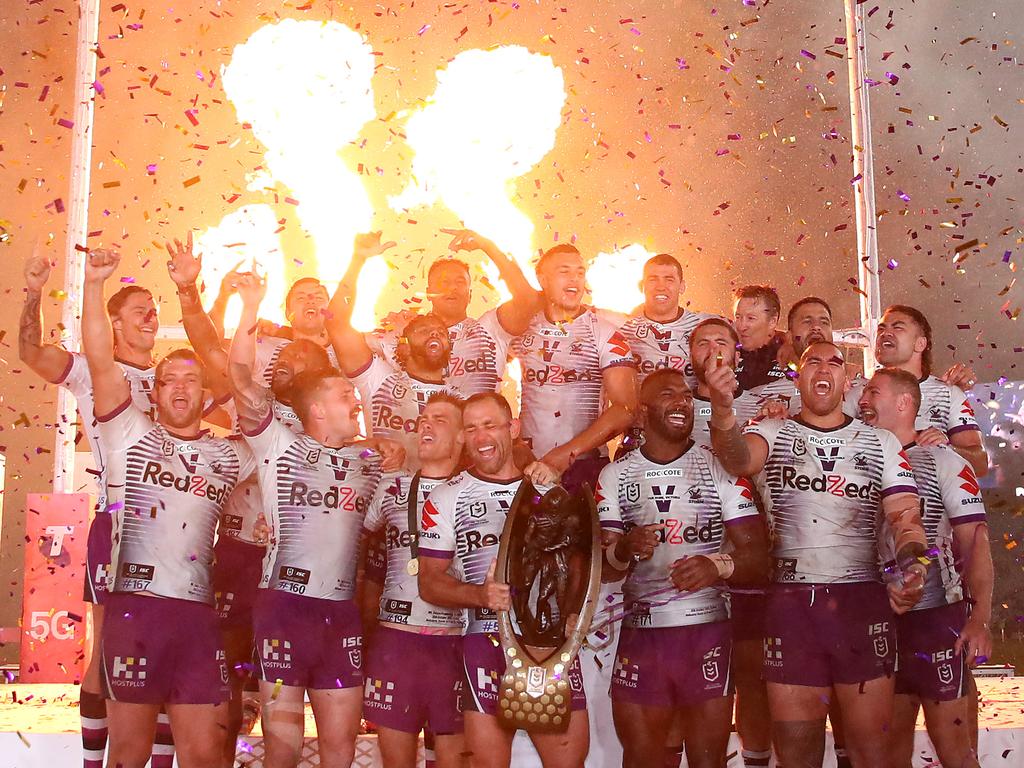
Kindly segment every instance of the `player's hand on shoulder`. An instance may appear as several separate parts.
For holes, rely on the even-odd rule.
[[[930,427],[918,433],[916,440],[917,444],[923,446],[949,445],[949,439],[946,433],[935,427]]]
[[[941,380],[946,383],[959,388],[965,392],[970,391],[977,382],[977,377],[975,371],[971,366],[964,363],[955,363],[942,375]]]

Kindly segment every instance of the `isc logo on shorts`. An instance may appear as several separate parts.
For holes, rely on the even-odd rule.
[[[887,635],[889,628],[889,622],[879,622],[869,626],[868,635],[874,637],[874,649],[875,653],[878,658],[886,658],[889,654],[889,644]]]

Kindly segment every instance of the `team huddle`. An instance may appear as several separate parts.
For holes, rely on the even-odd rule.
[[[471,268],[457,257],[435,260],[426,274],[430,313],[398,313],[369,335],[352,327],[357,280],[365,261],[394,247],[375,232],[356,236],[352,260],[333,295],[312,277],[297,280],[286,295],[286,327],[259,319],[267,283],[257,272],[228,273],[210,311],[203,309],[191,239],[166,246],[190,347],[153,359],[159,321],[152,293],[131,283],[104,300],[105,283],[118,271],[119,254],[97,249],[86,256],[81,355],[42,341],[41,298],[52,265],[39,252],[29,259],[18,353],[37,374],[72,391],[97,464],[99,498],[89,535],[85,591],[96,639],[80,689],[84,766],[140,766],[232,766],[238,737],[260,717],[267,766],[297,766],[302,755],[306,699],[316,720],[320,766],[350,766],[362,717],[376,728],[384,766],[415,766],[421,730],[439,767],[511,765],[513,734],[498,721],[498,685],[505,668],[497,615],[513,605],[513,588],[494,577],[500,534],[520,484],[594,490],[603,539],[603,580],[617,597],[617,641],[608,694],[625,766],[723,767],[734,722],[745,766],[821,766],[830,718],[839,765],[910,767],[919,708],[943,766],[977,766],[977,699],[970,668],[991,653],[992,566],[978,477],[989,468],[979,429],[966,396],[975,374],[962,364],[933,376],[931,327],[921,311],[899,304],[885,310],[874,341],[879,368],[869,379],[850,372],[826,299],[802,297],[784,317],[776,290],[755,284],[737,289],[731,318],[685,309],[682,267],[662,253],[643,265],[643,304],[627,317],[586,305],[586,260],[572,244],[547,249],[535,265],[540,292],[495,244],[470,230],[448,230],[453,253],[480,251],[495,264],[513,298],[478,318],[470,318]],[[545,767],[582,767],[591,745],[586,695],[605,695],[576,659],[568,669],[572,712],[566,732],[529,735]],[[501,392],[511,358],[521,366],[521,401],[515,409]],[[235,293],[243,305],[237,332],[225,339],[224,307]],[[245,690],[257,687],[259,708],[254,714]]]

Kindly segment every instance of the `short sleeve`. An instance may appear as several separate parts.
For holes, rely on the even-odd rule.
[[[494,342],[496,351],[496,358],[500,361],[506,360],[513,337],[501,324],[497,314],[497,310],[495,309],[485,313],[479,318],[478,322]]]
[[[449,482],[434,489],[428,497],[423,506],[419,528],[419,554],[423,556],[444,559],[453,559],[456,552],[456,539],[454,522],[455,516],[455,507],[458,496],[457,488]]]
[[[938,476],[943,504],[952,526],[970,523],[986,521],[986,513],[977,478],[971,465],[952,449],[943,446],[935,455]]]
[[[625,527],[619,502],[619,469],[616,462],[607,465],[601,470],[598,480],[597,489],[595,498],[600,525],[602,529],[622,533]]]
[[[918,488],[910,461],[896,437],[886,430],[878,429],[877,433],[881,442],[882,452],[882,473],[881,494],[882,498],[900,493],[907,493],[918,494]]]
[[[598,318],[599,332],[598,343],[599,362],[601,370],[618,366],[636,367],[636,359],[625,337],[613,324],[606,320]]]
[[[383,512],[383,503],[387,494],[396,492],[398,479],[396,478],[389,482],[380,482],[370,502],[363,524],[365,529],[371,533],[376,532],[383,528],[385,523]]]
[[[74,352],[70,352],[67,366],[62,374],[55,383],[68,389],[76,398],[85,393],[91,393],[92,389],[90,372],[84,355]]]
[[[364,333],[364,340],[375,356],[381,357],[386,361],[393,366],[397,366],[397,360],[395,355],[398,339],[398,337],[394,330],[386,331],[381,328],[370,333]]]
[[[271,409],[256,429],[252,431],[243,431],[242,433],[257,465],[272,459],[280,455],[294,442],[300,438],[275,418]]]
[[[349,377],[354,386],[358,389],[361,398],[364,403],[368,403],[372,398],[374,394],[381,386],[385,380],[395,372],[396,368],[381,357],[373,355],[368,363],[360,370]]]
[[[155,423],[140,409],[129,398],[111,413],[96,417],[100,438],[103,444],[108,450],[121,448],[135,442],[155,427]]]
[[[784,420],[774,419],[766,419],[762,420],[751,420],[742,430],[742,434],[746,435],[750,434],[760,436],[767,444],[770,452],[777,438],[779,433],[786,423]]]
[[[252,449],[246,444],[242,438],[236,436],[229,438],[229,443],[235,451],[238,457],[240,470],[238,477],[239,481],[243,480],[253,474],[256,470],[256,461]]]
[[[973,408],[963,390],[955,386],[949,385],[950,395],[950,406],[946,428],[947,434],[951,436],[959,432],[970,431],[980,431]]]
[[[759,513],[755,501],[755,494],[753,485],[749,479],[732,475],[725,470],[711,452],[707,451],[706,456],[711,468],[712,476],[715,482],[721,502],[723,523],[728,525],[746,521],[758,517]]]

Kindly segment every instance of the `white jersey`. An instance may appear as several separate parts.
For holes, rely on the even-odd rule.
[[[752,487],[748,480],[731,476],[724,470],[708,448],[693,445],[679,458],[665,465],[643,456],[643,448],[632,451],[601,470],[596,498],[602,528],[624,533],[636,526],[659,524],[664,526],[652,557],[636,564],[627,576],[622,588],[628,613],[623,622],[637,628],[680,626],[720,621],[729,618],[727,600],[718,587],[710,587],[694,592],[679,592],[671,582],[671,570],[674,562],[682,558],[720,553],[725,537],[725,526],[758,518]]]
[[[541,311],[533,319],[527,332],[512,342],[513,354],[520,359],[522,366],[522,436],[538,457],[569,441],[593,424],[603,409],[603,370],[617,366],[636,367],[635,359],[626,341],[613,323],[588,308],[572,320],[562,323],[550,322]]]
[[[256,382],[268,387],[272,384],[274,367],[283,349],[292,343],[291,339],[267,335],[261,335],[257,337],[253,373],[253,377]],[[332,345],[325,348],[331,366],[338,368],[338,361]]]
[[[239,440],[212,437],[207,431],[192,439],[181,439],[154,421],[129,401],[99,421],[100,439],[107,456],[107,501],[113,516],[112,557],[108,589],[117,592],[143,592],[165,597],[213,604],[211,580],[214,538],[221,510],[235,486],[253,471],[255,465],[250,450]]]
[[[495,310],[490,310],[478,319],[468,318],[448,327],[451,353],[444,379],[466,397],[479,393],[500,391],[512,337],[502,326]],[[394,331],[380,331],[368,335],[367,341],[371,348],[395,367],[399,367],[395,354],[398,336]]]
[[[246,543],[264,546],[255,537],[254,528],[264,508],[262,495],[258,486],[257,474],[253,472],[236,487],[224,506],[218,531],[218,535],[237,539]],[[303,431],[302,423],[292,408],[274,399],[268,393],[274,418],[297,434]],[[232,420],[237,424],[232,402]],[[241,431],[236,432],[241,437]]]
[[[760,436],[768,444],[768,454],[763,472],[757,478],[772,530],[776,582],[820,583],[878,581],[880,577],[878,543],[883,521],[881,499],[892,494],[918,492],[913,473],[897,439],[888,431],[876,429],[849,417],[844,425],[830,430],[818,430],[797,419],[760,421],[748,425],[743,432]]]
[[[425,382],[412,376],[402,369],[374,355],[364,368],[350,377],[358,391],[364,407],[370,413],[366,416],[368,436],[384,437],[408,444],[417,428],[418,420],[430,397],[435,393],[442,392],[461,398],[463,394],[448,383]]]
[[[507,516],[522,480],[497,481],[479,476],[467,470],[451,480],[436,487],[431,493],[423,507],[419,528],[419,556],[452,559],[451,573],[464,583],[483,584],[491,562],[497,557],[499,541]],[[496,612],[483,608],[469,608],[466,634],[498,631]]]
[[[380,477],[379,460],[363,458],[365,450],[359,446],[328,448],[306,434],[295,434],[269,413],[257,430],[243,433],[256,458],[264,507],[274,534],[266,553],[260,587],[289,592],[319,599],[339,601],[353,599],[360,537],[365,514]]]
[[[705,319],[719,317],[716,315],[680,309],[680,314],[676,319],[664,323],[648,319],[642,312],[627,319],[619,329],[638,361],[638,375],[640,382],[648,375],[659,369],[672,369],[682,371],[691,389],[696,389],[697,383],[690,358],[690,337],[694,328]]]
[[[980,431],[972,406],[964,392],[957,387],[946,383],[934,376],[929,376],[919,381],[921,393],[921,402],[914,428],[919,431],[934,427],[950,436],[966,431]],[[859,414],[859,399],[868,380],[862,376],[856,376],[844,401],[844,412],[853,417]]]
[[[786,404],[790,414],[794,415],[800,411],[799,393],[789,379],[780,379],[750,390],[743,390],[734,396],[733,412],[737,422],[741,427],[756,417],[762,407],[771,400],[779,400]],[[712,410],[710,399],[700,396],[694,391],[694,422],[692,437],[699,445],[711,446],[710,425]]]
[[[105,492],[107,459],[103,445],[99,438],[99,425],[95,417],[91,376],[85,356],[71,351],[68,366],[56,383],[68,389],[75,397],[83,427],[89,442],[98,474],[97,485],[99,492],[96,508],[96,512],[109,512]],[[130,388],[132,403],[151,419],[155,419],[156,410],[154,397],[155,379],[155,367],[141,368],[119,361],[118,365],[123,371]]]
[[[412,553],[411,546],[417,534],[423,507],[430,492],[446,480],[420,477],[415,497],[410,500],[410,490],[414,476],[406,473],[385,476],[379,485],[368,510],[364,524],[365,529],[371,533],[383,530],[387,564],[384,586],[380,601],[379,620],[412,626],[438,628],[465,627],[464,610],[439,607],[426,602],[419,595],[417,575],[409,570]]]
[[[904,449],[913,469],[921,500],[921,515],[929,549],[934,550],[936,559],[928,571],[923,595],[913,610],[926,609],[957,602],[963,598],[962,580],[956,563],[953,542],[953,528],[958,525],[986,521],[986,513],[978,482],[971,465],[949,446],[941,445],[924,447],[913,443]],[[883,548],[883,557],[887,568],[896,568],[895,557],[890,539]]]

